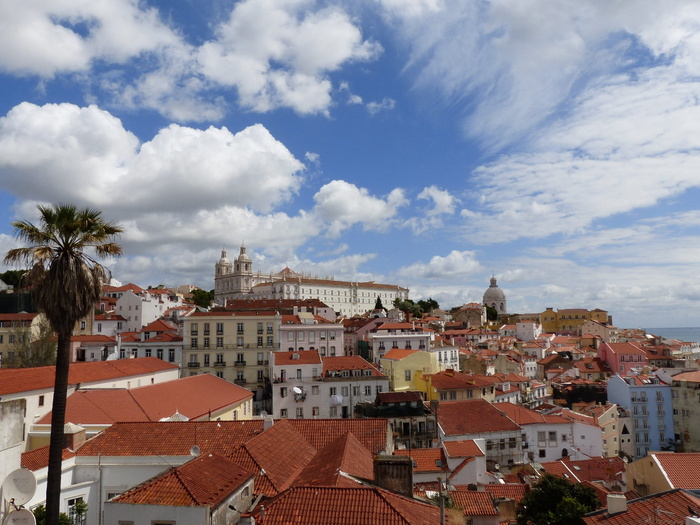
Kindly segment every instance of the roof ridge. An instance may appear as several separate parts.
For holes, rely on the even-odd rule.
[[[409,525],[411,525],[407,518],[404,517],[402,513],[397,511],[397,510],[393,505],[388,499],[385,494],[385,489],[381,489],[380,487],[368,487],[376,492],[381,499],[386,503],[393,513],[395,515],[399,517],[401,521]],[[390,494],[392,492],[386,491]]]

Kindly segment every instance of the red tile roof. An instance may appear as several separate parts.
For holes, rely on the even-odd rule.
[[[209,453],[194,459],[178,467],[172,468],[116,497],[111,502],[134,504],[208,507],[217,508],[233,493],[254,477],[254,471],[247,470],[233,462],[215,453]]]
[[[382,392],[377,394],[377,400],[379,404],[395,403],[408,402],[406,403],[415,402],[422,403],[423,400],[420,392],[414,391],[404,391],[402,392]]]
[[[171,416],[177,412],[191,419],[200,419],[213,412],[236,405],[252,397],[253,393],[249,390],[209,374],[198,375],[131,389],[78,390],[67,398],[66,421],[84,425],[112,424],[119,421],[157,421]],[[41,424],[51,424],[51,411],[36,423]]]
[[[447,461],[444,452],[441,448],[416,448],[412,449],[395,450],[393,455],[408,456],[413,460],[414,464],[413,468],[414,472],[449,472],[447,465]]]
[[[272,499],[264,502],[264,525],[288,525],[292,523],[322,525],[430,525],[439,523],[439,510],[436,506],[414,500],[379,488],[369,487],[346,488],[330,487],[295,487]],[[259,506],[254,513],[257,522],[261,522]]]
[[[496,499],[511,499],[518,503],[525,497],[529,489],[528,485],[522,484],[503,484],[498,483],[494,484],[483,485],[484,490],[492,495]]]
[[[457,441],[443,441],[443,445],[448,456],[452,458],[475,457],[484,456],[484,452],[479,447],[474,440],[461,440]]]
[[[274,360],[274,365],[277,366],[303,365],[316,364],[321,365],[321,359],[317,350],[307,350],[303,351],[295,351],[291,352],[287,351],[279,351],[273,352]]]
[[[21,456],[21,466],[30,470],[35,471],[39,469],[48,467],[49,446],[45,446],[31,451],[22,453]],[[65,460],[75,456],[74,452],[67,448],[62,451],[62,458]]]
[[[454,503],[455,507],[459,508],[467,516],[498,516],[499,513],[494,503],[492,495],[488,492],[464,490],[452,490],[449,494]]]
[[[418,350],[406,349],[392,348],[384,355],[384,359],[396,360],[400,360],[410,356],[420,351]]]
[[[386,377],[377,368],[358,355],[353,355],[351,356],[345,356],[325,357],[322,359],[323,363],[323,370],[324,376],[328,372],[332,371],[353,370],[370,370],[373,377]]]
[[[69,371],[69,385],[83,384],[111,379],[119,379],[131,376],[144,375],[162,371],[179,369],[178,365],[164,362],[163,360],[153,357],[95,362],[83,362],[71,363]],[[0,368],[0,395],[44,389],[52,389],[54,385],[55,373],[55,366],[40,367],[19,369]]]
[[[160,422],[136,422],[116,423],[83,444],[77,451],[78,456],[150,456],[189,456],[191,447],[196,444],[200,447],[202,454],[214,452],[228,457],[236,449],[263,431],[263,420],[254,421]]]
[[[440,402],[438,410],[440,425],[447,436],[480,434],[485,432],[508,431],[519,431],[520,427],[495,406],[484,400],[478,399],[465,401],[446,401]]]
[[[700,489],[700,453],[670,453],[656,452],[650,454],[663,470],[672,488],[689,489]]]
[[[341,474],[344,473],[354,477],[370,481],[374,479],[374,466],[372,454],[365,448],[353,434],[348,432],[327,445],[317,453],[294,482],[294,486],[307,486],[311,485],[324,486],[357,486],[357,482]]]
[[[685,525],[685,517],[691,516],[690,510],[700,515],[700,499],[692,494],[680,489],[659,493],[635,500],[627,501],[627,511],[609,515],[607,509],[596,511],[583,517],[584,522],[588,525],[602,524],[611,525],[623,525],[653,523],[666,523],[670,525]]]
[[[562,417],[551,415],[544,415],[520,405],[517,405],[509,402],[497,403],[497,408],[503,412],[512,420],[519,425],[538,424],[546,423],[549,424],[570,424],[570,422]]]
[[[319,450],[338,437],[350,432],[374,455],[386,452],[389,435],[389,427],[388,420],[379,418],[357,419],[349,418],[347,419],[295,419],[285,420],[304,436],[304,437],[315,449]]]

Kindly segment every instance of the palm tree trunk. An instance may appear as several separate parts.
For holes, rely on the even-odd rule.
[[[59,332],[57,344],[57,357],[56,361],[54,395],[53,399],[48,470],[46,497],[46,525],[59,525],[61,490],[62,452],[65,447],[65,440],[64,431],[70,357],[70,346],[71,332],[63,333]]]

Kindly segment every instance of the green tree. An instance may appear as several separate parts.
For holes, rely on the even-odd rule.
[[[439,309],[439,305],[438,302],[431,298],[427,300],[419,300],[417,304],[421,309],[423,313],[428,313],[435,309]]]
[[[0,278],[4,283],[8,285],[12,285],[15,289],[19,288],[20,282],[22,277],[26,272],[26,270],[7,270],[6,272],[0,273]]]
[[[40,505],[35,508],[32,511],[36,520],[36,525],[46,525],[46,508],[44,505]],[[74,525],[68,515],[64,513],[60,513],[58,520],[58,525]]]
[[[8,357],[3,363],[3,367],[10,368],[25,368],[54,365],[56,361],[56,338],[49,322],[44,318],[39,322],[37,334],[33,334],[31,326],[23,326],[17,327],[10,332],[9,336],[15,340],[8,349]]]
[[[487,320],[490,321],[497,321],[499,316],[497,309],[491,306],[486,305],[487,316]]]
[[[517,525],[585,525],[582,516],[589,512],[596,510],[600,505],[593,488],[582,484],[574,484],[562,478],[546,473],[518,505],[517,516]]]
[[[195,304],[204,308],[209,308],[211,305],[211,303],[214,299],[214,289],[208,292],[204,290],[200,289],[194,289],[192,292],[192,299]]]
[[[377,296],[374,309],[377,310],[383,310],[384,308],[380,296]]]
[[[113,241],[123,230],[121,226],[104,220],[99,211],[88,208],[80,209],[67,203],[47,206],[38,205],[40,224],[36,225],[26,221],[12,222],[15,237],[27,246],[9,250],[4,259],[5,263],[24,264],[30,268],[21,283],[31,289],[36,305],[45,315],[57,335],[57,352],[48,467],[46,501],[46,525],[59,525],[59,508],[61,493],[62,450],[65,444],[64,429],[70,355],[70,338],[76,322],[90,313],[99,299],[103,283],[108,279],[109,271],[84,251],[89,250],[98,257],[117,256],[122,255],[122,247]]]

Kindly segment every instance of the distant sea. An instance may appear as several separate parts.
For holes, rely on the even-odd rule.
[[[661,336],[667,339],[675,339],[687,342],[700,342],[700,327],[673,327],[671,328],[644,328],[646,333]]]

